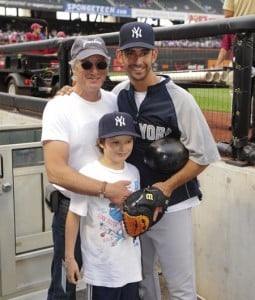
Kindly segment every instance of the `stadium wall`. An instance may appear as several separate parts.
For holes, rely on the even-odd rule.
[[[242,168],[227,164],[222,161],[209,166],[199,177],[200,182],[203,194],[203,199],[200,206],[193,209],[193,218],[196,270],[197,288],[198,294],[207,300],[237,300],[241,299],[254,300],[255,281],[255,270],[252,263],[255,250],[254,230],[255,226],[255,204],[254,200],[255,186],[255,168],[247,167]]]

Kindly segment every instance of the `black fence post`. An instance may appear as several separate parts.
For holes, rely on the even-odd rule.
[[[65,85],[71,85],[71,73],[69,63],[69,57],[70,47],[67,46],[67,43],[63,43],[65,42],[61,43],[60,44],[58,50],[59,68],[59,88],[61,88]]]
[[[234,44],[234,59],[233,63],[234,71],[234,84],[232,112],[232,123],[233,147],[237,149],[237,150],[247,145],[251,114],[251,70],[253,55],[253,35],[250,33],[237,33]]]

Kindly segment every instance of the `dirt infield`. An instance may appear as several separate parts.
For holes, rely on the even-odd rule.
[[[210,111],[203,111],[203,112],[211,130],[216,142],[229,142],[232,134],[230,129],[231,123],[231,113],[222,112]]]

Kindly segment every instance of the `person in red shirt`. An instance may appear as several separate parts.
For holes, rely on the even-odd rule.
[[[61,31],[59,31],[58,33],[57,31],[56,37],[59,38],[66,38],[66,36],[65,32]]]
[[[228,65],[226,66],[232,68],[233,64],[233,48],[235,36],[235,34],[224,34],[222,38],[221,44],[221,48],[218,55],[217,60],[215,64],[215,68],[222,68],[226,65],[224,65],[224,60],[228,60],[230,61]],[[233,94],[233,71],[231,68],[228,73],[228,78],[227,83],[229,86],[229,92],[232,100]]]
[[[215,66],[217,68],[221,68],[223,65],[224,60],[227,59],[232,61],[233,57],[233,47],[235,35],[233,34],[224,34],[221,43],[221,48],[219,52],[217,60]],[[232,64],[231,62],[231,66]]]
[[[41,31],[41,29],[44,27],[42,26],[41,25],[37,23],[33,23],[30,28],[31,28],[31,32],[26,33],[25,38],[26,36],[26,41],[35,41],[42,40],[43,38]]]

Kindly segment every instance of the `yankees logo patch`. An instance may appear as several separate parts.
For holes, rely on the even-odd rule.
[[[139,26],[137,27],[133,27],[132,30],[132,38],[137,38],[135,39],[142,38],[142,30]]]
[[[125,119],[125,117],[121,116],[116,116],[115,119],[115,123],[116,127],[120,126],[123,127],[121,126],[126,126]]]

